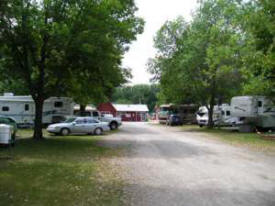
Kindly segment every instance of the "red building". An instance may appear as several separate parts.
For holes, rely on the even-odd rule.
[[[107,103],[103,103],[98,106],[98,110],[103,114],[111,114],[115,117],[121,117],[122,119],[122,121],[138,121],[138,122],[142,121],[146,121],[148,112],[149,112],[147,105],[135,104],[128,105],[126,104],[117,104]]]

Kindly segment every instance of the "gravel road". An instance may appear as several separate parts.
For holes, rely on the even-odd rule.
[[[245,206],[275,206],[275,157],[250,151],[246,149],[234,147],[211,139],[205,138],[205,134],[190,132],[184,132],[177,128],[164,127],[147,123],[124,123],[119,132],[106,137],[103,141],[107,145],[111,147],[119,147],[126,148],[127,151],[124,156],[111,160],[121,167],[122,177],[126,183],[125,192],[128,198],[125,205],[156,206],[174,206],[178,205],[189,206],[236,206],[240,205]]]

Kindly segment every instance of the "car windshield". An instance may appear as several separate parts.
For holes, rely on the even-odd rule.
[[[70,123],[74,121],[75,121],[76,118],[70,118],[66,120],[65,123]]]

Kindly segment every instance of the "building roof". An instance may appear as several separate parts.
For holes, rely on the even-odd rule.
[[[131,105],[123,104],[113,104],[113,107],[117,110],[115,111],[122,112],[149,112],[149,110],[147,106],[148,105],[136,104],[129,104]]]

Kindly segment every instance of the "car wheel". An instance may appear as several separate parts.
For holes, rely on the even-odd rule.
[[[94,135],[102,135],[102,129],[100,128],[96,128],[94,133],[96,134]]]
[[[118,128],[118,124],[116,122],[112,122],[110,125],[111,130],[114,130]]]
[[[70,130],[66,128],[63,128],[63,130],[62,128],[60,132],[62,136],[66,136],[70,134]]]

